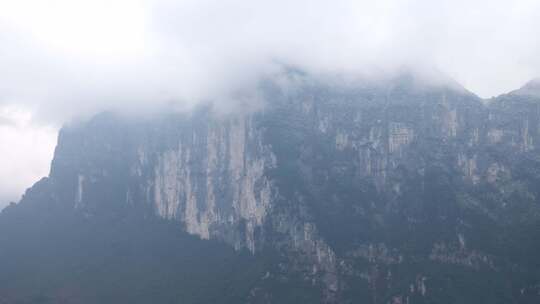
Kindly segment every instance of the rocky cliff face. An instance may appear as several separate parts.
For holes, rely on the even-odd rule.
[[[334,303],[472,303],[478,302],[531,303],[540,300],[540,152],[540,98],[534,94],[534,84],[491,100],[483,100],[457,86],[423,84],[408,74],[380,83],[330,84],[298,72],[290,72],[261,82],[258,91],[267,104],[260,110],[218,113],[210,107],[200,108],[188,114],[171,114],[137,121],[108,114],[99,115],[89,122],[67,126],[61,131],[50,175],[28,191],[19,205],[38,205],[71,210],[88,218],[107,216],[122,218],[135,214],[145,217],[158,217],[177,223],[178,227],[202,239],[220,240],[238,250],[247,250],[258,257],[274,251],[281,258],[267,266],[265,274],[255,283],[245,301],[255,303],[277,303],[272,282],[286,282],[295,276],[313,288],[316,301]]]

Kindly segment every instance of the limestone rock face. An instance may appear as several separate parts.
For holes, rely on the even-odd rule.
[[[50,175],[27,192],[20,205],[43,204],[70,209],[88,218],[113,215],[120,218],[133,214],[160,218],[177,223],[179,228],[202,239],[220,240],[238,250],[247,250],[257,256],[274,249],[282,257],[253,288],[246,302],[272,303],[272,290],[264,286],[269,280],[282,281],[297,276],[320,292],[319,301],[328,303],[442,303],[451,294],[463,295],[463,303],[488,302],[500,296],[492,290],[505,290],[509,302],[532,303],[540,297],[540,272],[532,266],[540,261],[530,253],[539,253],[540,233],[535,230],[540,220],[540,97],[514,92],[489,100],[483,100],[461,88],[419,83],[410,74],[378,83],[344,84],[329,83],[302,73],[291,72],[261,82],[257,90],[266,103],[262,110],[221,113],[210,106],[199,108],[189,113],[175,113],[137,120],[109,114],[101,114],[87,122],[67,126],[61,131]],[[508,275],[514,278],[511,284],[504,283]],[[522,233],[530,234],[524,239],[515,237]],[[482,282],[467,287],[468,281]]]
[[[176,219],[184,224],[187,232],[197,235],[204,239],[212,237],[226,239],[239,249],[245,246],[251,251],[255,251],[256,230],[261,228],[270,210],[273,193],[271,181],[265,176],[265,170],[275,167],[276,160],[269,146],[263,144],[261,132],[253,127],[252,117],[237,117],[211,125],[201,130],[195,130],[178,140],[178,146],[157,153],[151,168],[145,167],[145,160],[135,166],[141,166],[141,171],[148,170],[153,171],[153,179],[147,183],[147,193],[154,193],[148,202],[153,205],[158,216],[168,219]],[[240,224],[244,225],[245,232],[238,229]],[[153,151],[142,151],[146,155],[151,155]]]

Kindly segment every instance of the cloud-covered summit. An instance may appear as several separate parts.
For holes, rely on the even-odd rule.
[[[0,150],[0,158],[5,160],[5,165],[17,164],[16,175],[30,184],[36,175],[46,174],[52,147],[34,149],[42,159],[38,165],[26,161],[29,156],[21,151],[28,149],[27,143],[41,144],[54,142],[54,132],[47,132],[76,117],[87,117],[104,110],[139,113],[151,111],[164,105],[174,104],[178,108],[187,108],[202,100],[231,100],[224,97],[241,88],[249,87],[262,75],[275,72],[280,63],[294,64],[314,73],[335,73],[371,75],[390,73],[405,66],[421,70],[435,69],[442,71],[476,94],[487,97],[507,92],[540,75],[540,2],[535,0],[477,0],[382,0],[378,1],[352,0],[299,0],[295,1],[277,0],[181,0],[50,0],[0,0],[0,109],[18,109],[33,117],[27,123],[1,124],[0,143],[14,153]],[[12,187],[12,173],[0,173],[0,193],[21,193],[20,186]],[[20,117],[3,117],[3,121],[17,121]],[[44,134],[52,134],[48,140],[41,140]],[[24,178],[28,171],[38,172]]]

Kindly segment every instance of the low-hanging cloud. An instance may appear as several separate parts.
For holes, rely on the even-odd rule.
[[[317,72],[365,73],[371,69],[388,71],[402,66],[439,69],[481,97],[489,97],[517,88],[529,79],[540,75],[540,3],[536,0],[477,0],[380,0],[376,1],[346,0],[325,1],[321,0],[179,0],[106,0],[81,1],[73,0],[0,0],[0,108],[18,108],[31,114],[32,119],[25,128],[40,130],[58,126],[75,117],[87,117],[102,110],[147,111],[172,103],[180,107],[188,107],[200,100],[219,99],[232,90],[249,85],[261,74],[272,72],[278,63],[292,64]],[[16,132],[13,126],[0,137],[0,144],[15,150],[29,149],[23,142],[31,135],[22,133],[20,123],[17,137],[4,134]],[[20,193],[20,185],[13,191],[6,173],[0,173],[0,193]],[[46,174],[46,166],[33,164],[16,172],[24,177],[26,170]],[[52,148],[41,151],[42,159],[49,159]],[[0,158],[6,158],[6,152],[0,151]],[[21,157],[13,163],[25,163]],[[13,118],[3,117],[3,122]]]
[[[540,2],[534,0],[508,1],[497,0],[485,1],[382,0],[378,1],[339,0],[335,1],[309,0],[284,1],[206,0],[163,1],[123,0],[70,1],[66,0],[40,1],[35,0],[1,1],[0,9],[0,104],[13,103],[30,108],[47,118],[62,122],[70,117],[108,108],[132,108],[174,101],[186,103],[217,96],[232,87],[242,85],[262,72],[272,69],[275,62],[289,63],[313,69],[357,72],[370,67],[389,69],[401,65],[431,67],[441,70],[481,96],[491,96],[513,89],[540,72]]]

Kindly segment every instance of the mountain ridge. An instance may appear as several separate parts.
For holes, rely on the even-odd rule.
[[[68,211],[88,219],[110,218],[113,222],[129,218],[158,218],[175,224],[183,231],[204,240],[217,241],[266,261],[266,273],[251,286],[244,299],[250,303],[276,303],[279,294],[295,296],[278,283],[290,280],[305,287],[305,297],[320,303],[352,303],[358,301],[377,303],[474,303],[480,301],[534,303],[540,290],[540,275],[533,266],[539,262],[531,255],[540,252],[535,231],[540,219],[537,185],[540,180],[540,159],[537,152],[540,141],[540,99],[527,98],[525,102],[514,94],[501,95],[487,103],[470,92],[442,86],[417,86],[413,77],[404,76],[385,86],[373,85],[336,87],[310,78],[304,74],[294,73],[278,79],[267,79],[260,83],[258,96],[267,102],[259,111],[216,113],[206,105],[190,113],[172,113],[146,120],[131,120],[104,113],[85,123],[64,128],[60,133],[50,175],[28,190],[20,203],[4,209],[0,218],[24,209]],[[511,287],[505,278],[513,278]]]

